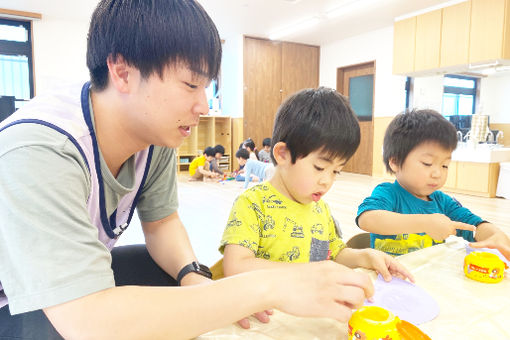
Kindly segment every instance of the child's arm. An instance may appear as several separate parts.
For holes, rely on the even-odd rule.
[[[393,235],[407,233],[426,233],[436,240],[444,240],[450,235],[456,235],[456,229],[473,231],[477,229],[474,225],[454,221],[442,214],[402,214],[384,210],[370,210],[362,213],[358,218],[358,224],[360,228],[369,232],[382,235]]]
[[[351,268],[361,267],[373,270],[380,274],[387,281],[391,281],[392,276],[396,276],[404,279],[408,279],[412,282],[414,282],[414,278],[408,270],[393,257],[383,252],[373,249],[368,248],[366,249],[361,249],[343,248],[338,254],[335,259],[335,262],[342,264]]]
[[[205,166],[200,166],[197,168],[197,172],[198,171],[204,175],[206,177],[213,177],[217,175],[213,172],[209,171],[205,169]]]

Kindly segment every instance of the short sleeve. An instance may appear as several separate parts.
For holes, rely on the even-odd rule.
[[[137,204],[137,210],[141,221],[156,221],[164,218],[175,212],[178,208],[176,162],[175,150],[167,148],[155,147],[147,179]]]
[[[224,231],[219,250],[223,255],[224,247],[229,244],[237,244],[249,249],[257,254],[259,242],[260,223],[257,214],[253,208],[254,203],[245,196],[242,195],[237,198],[232,207],[226,227]]]

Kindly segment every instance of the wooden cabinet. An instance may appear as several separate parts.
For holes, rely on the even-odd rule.
[[[177,151],[177,162],[178,172],[187,171],[189,167],[189,163],[196,157],[201,155],[206,147],[210,146],[213,147],[218,144],[224,145],[225,153],[219,163],[219,168],[225,171],[230,171],[231,167],[232,148],[231,133],[231,118],[224,116],[201,116],[198,127],[192,127],[191,135],[185,139]]]
[[[464,162],[450,162],[448,178],[444,186],[445,191],[457,192],[472,195],[488,197],[495,197],[496,190],[499,173],[499,163],[486,163]]]
[[[301,44],[273,41],[248,37],[244,37],[244,103],[243,126],[243,137],[253,139],[259,149],[264,138],[271,137],[275,113],[282,102],[289,95],[301,89],[311,87],[317,87],[319,80],[319,47]]]
[[[436,10],[417,16],[416,19],[416,35],[414,71],[418,71],[439,68],[440,56],[441,35],[442,15],[442,10]]]
[[[440,63],[440,67],[445,67],[468,63],[470,32],[470,27],[471,5],[470,1],[466,1],[449,7],[443,8],[441,34]]]
[[[508,35],[510,31],[508,19],[509,19],[510,4],[510,0],[472,0],[470,36],[469,63],[478,63],[498,59],[506,59],[510,57],[509,48],[509,42],[510,38]]]
[[[416,16],[411,18],[405,19],[394,23],[394,36],[393,59],[393,74],[403,74],[414,71],[415,50],[416,34]]]

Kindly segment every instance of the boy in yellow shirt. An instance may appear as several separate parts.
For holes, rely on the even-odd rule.
[[[374,249],[364,249],[360,250],[347,248],[339,236],[328,206],[321,198],[331,187],[341,169],[357,149],[360,139],[359,124],[346,98],[331,89],[321,87],[317,89],[305,89],[288,98],[276,115],[272,138],[272,160],[275,165],[275,172],[272,178],[245,191],[235,200],[220,246],[220,252],[224,253],[223,268],[226,276],[263,268],[273,268],[331,259],[340,264],[345,276],[354,275],[354,271],[345,267],[363,267],[376,270],[388,281],[395,275],[413,280],[411,274],[392,257]],[[340,300],[352,293],[348,289],[338,294]],[[256,316],[260,321],[268,321],[267,314]],[[248,327],[247,320],[241,320],[241,326]]]
[[[190,181],[196,181],[203,180],[206,178],[213,178],[218,175],[214,172],[209,170],[209,165],[211,161],[215,158],[215,149],[211,147],[207,147],[204,151],[203,156],[197,157],[190,163],[189,168]]]

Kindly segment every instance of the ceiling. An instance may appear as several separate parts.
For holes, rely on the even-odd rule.
[[[459,1],[459,0],[328,0],[198,0],[208,12],[217,25],[221,36],[224,40],[239,34],[267,38],[273,31],[310,19],[318,20],[318,24],[305,30],[278,39],[283,40],[319,45],[353,36],[392,25],[394,18],[431,7]],[[44,17],[56,19],[88,21],[93,10],[98,1],[94,0],[71,1],[67,0],[0,0],[0,8],[11,9],[41,13]],[[346,14],[342,9],[338,17],[330,19],[326,16],[327,12],[341,6],[352,7]]]

